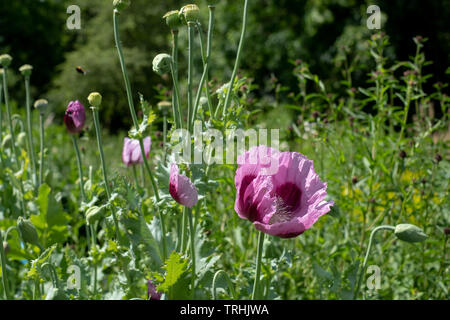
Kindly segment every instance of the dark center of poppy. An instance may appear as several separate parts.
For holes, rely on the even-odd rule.
[[[300,207],[301,199],[301,190],[293,183],[289,182],[280,186],[275,190],[276,202],[276,211],[270,219],[268,224],[272,224],[286,222],[291,220],[295,211]]]

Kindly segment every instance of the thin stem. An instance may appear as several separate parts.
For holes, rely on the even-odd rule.
[[[178,88],[178,49],[178,40],[179,30],[172,30],[172,57],[173,63],[172,76],[174,84],[174,88],[172,96],[172,105],[174,121],[177,127],[181,129],[181,118],[180,105],[179,107],[180,100]]]
[[[356,289],[354,293],[353,299],[356,299],[360,288],[363,276],[364,275],[366,266],[370,252],[373,241],[374,236],[377,231],[382,230],[389,230],[394,231],[396,227],[385,225],[376,228],[372,230],[369,240],[369,242],[365,257],[363,263],[362,267],[361,267],[357,285]]]
[[[29,149],[31,161],[32,168],[33,180],[34,185],[36,185],[36,162],[35,158],[34,145],[32,131],[31,107],[30,98],[30,78],[28,75],[25,79],[26,101],[26,105],[27,125],[29,144]]]
[[[180,252],[183,253],[184,253],[185,244],[186,240],[186,221],[187,211],[187,207],[183,206],[182,217],[181,236],[181,248]]]
[[[0,229],[0,253],[2,272],[2,278],[3,288],[5,299],[5,300],[9,299],[10,295],[9,294],[9,284],[7,275],[6,258],[5,251],[4,253],[3,240],[2,232]]]
[[[78,145],[76,136],[75,135],[71,135],[72,140],[76,155],[79,177],[80,183],[79,181],[80,190],[83,202],[86,202],[86,197],[84,188],[83,173],[82,166],[81,157]]]
[[[194,22],[188,22],[188,84],[187,82],[188,90],[188,105],[187,122],[187,126],[189,133],[191,130],[191,122],[190,120],[193,114],[193,96],[192,92],[193,90],[192,86],[193,66],[193,60],[194,54],[193,50],[194,42]]]
[[[94,123],[96,131],[97,140],[100,156],[105,186],[106,192],[109,201],[111,198],[111,193],[109,185],[109,182],[107,174],[106,165],[104,158],[102,139],[100,128],[98,112],[97,108],[91,106],[92,112],[93,110]],[[115,207],[111,205],[112,216],[113,214],[113,219],[115,227],[115,231],[117,240],[120,240],[119,233],[119,227],[115,209]]]
[[[216,300],[217,298],[217,291],[216,287],[217,279],[221,273],[222,274],[223,274],[227,282],[229,290],[231,291],[231,294],[234,300],[238,299],[237,298],[234,288],[234,287],[230,278],[227,273],[223,270],[220,270],[216,272],[213,278],[212,289],[212,294],[213,300]]]
[[[9,103],[9,97],[7,83],[7,67],[4,67],[3,80],[4,97],[5,101],[6,109],[7,120],[9,124],[10,131],[11,137],[12,150],[15,157],[15,161],[17,166],[18,171],[20,168],[19,158],[18,156],[15,144],[15,137],[14,130],[12,122],[11,111]]]
[[[163,119],[163,141],[164,159],[164,163],[166,163],[167,155],[167,122],[167,118],[166,114],[164,114]]]
[[[3,116],[2,107],[3,89],[3,84],[1,81],[0,86],[0,140],[2,140],[3,126]],[[0,160],[1,161],[2,161],[1,157]]]
[[[237,72],[240,62],[242,50],[245,40],[245,36],[247,27],[248,11],[249,0],[245,0],[244,8],[243,21],[242,30],[236,58],[235,65],[231,77],[229,91],[228,89],[224,105],[223,114],[224,118],[226,118],[227,110],[230,104],[231,93],[233,89]]]
[[[190,249],[191,253],[192,267],[192,280],[191,284],[192,294],[192,299],[195,299],[195,286],[196,270],[196,266],[195,245],[195,232],[193,222],[192,208],[188,208],[189,227],[190,229],[190,243],[191,247]]]
[[[180,95],[178,81],[175,68],[175,64],[173,62],[171,65],[171,71],[173,82],[175,99],[174,97],[175,102],[176,100],[176,105],[173,106],[174,118],[177,128],[181,129],[183,128],[182,123],[182,118],[180,104]]]
[[[139,188],[139,182],[137,172],[136,166],[134,165],[132,165],[132,169],[135,182],[137,188],[138,186]]]
[[[40,114],[40,165],[39,182],[39,186],[42,185],[43,181],[44,169],[43,171],[44,165],[44,137],[45,139],[44,132],[44,115],[42,111]]]
[[[251,300],[255,300],[259,294],[259,288],[261,269],[262,254],[263,248],[264,238],[265,234],[263,232],[259,232],[258,243],[257,255],[256,262],[256,274],[254,282],[253,291],[252,295]]]

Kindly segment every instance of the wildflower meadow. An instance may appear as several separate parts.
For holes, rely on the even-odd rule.
[[[412,49],[407,60],[392,59],[390,34],[374,28],[359,40],[365,50],[358,56],[347,46],[337,47],[335,63],[339,71],[337,81],[327,81],[315,72],[314,61],[298,54],[296,59],[284,60],[289,69],[287,78],[270,75],[265,93],[247,68],[259,53],[248,31],[256,23],[251,13],[260,3],[250,0],[235,1],[239,14],[232,20],[239,32],[230,40],[221,31],[228,2],[219,0],[180,2],[151,23],[162,25],[164,46],[148,63],[148,86],[156,89],[151,96],[135,86],[137,53],[123,44],[137,35],[129,32],[130,22],[140,19],[133,0],[108,1],[108,20],[101,26],[110,33],[110,40],[91,59],[100,64],[105,53],[113,57],[108,76],[83,65],[73,65],[67,85],[77,90],[87,78],[92,84],[83,94],[67,96],[62,104],[33,88],[34,76],[40,71],[15,51],[0,47],[0,243],[1,271],[0,298],[7,300],[303,300],[320,299],[343,300],[447,300],[449,296],[448,238],[450,231],[449,173],[449,108],[448,83],[434,79],[425,49],[433,45],[426,36],[408,37]],[[226,40],[230,63],[224,71],[216,44]],[[111,129],[110,115],[117,108],[125,129]],[[115,79],[114,89],[101,91],[103,82]],[[270,48],[281,54],[286,43]],[[450,74],[447,64],[442,74]]]

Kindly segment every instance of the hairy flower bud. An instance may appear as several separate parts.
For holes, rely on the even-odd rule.
[[[188,4],[181,8],[181,10],[179,12],[180,17],[184,18],[184,20],[186,23],[198,21],[199,17],[200,10],[198,6],[195,4]]]
[[[166,73],[170,72],[171,68],[172,58],[170,55],[166,54],[162,53],[164,54],[159,54],[154,58],[153,63],[153,71],[160,75],[166,74]]]
[[[183,23],[181,19],[180,20],[179,12],[178,10],[174,10],[166,13],[163,17],[166,21],[166,23],[169,27],[170,29],[175,30],[182,26]]]
[[[130,4],[130,0],[114,0],[113,3],[114,8],[119,12],[120,12],[126,9]]]
[[[92,92],[87,98],[91,106],[98,107],[100,106],[102,101],[102,97],[100,93],[96,92]]]
[[[34,108],[38,109],[41,113],[46,109],[48,105],[48,101],[45,99],[37,99],[34,104]]]
[[[91,225],[102,218],[104,214],[104,207],[100,207],[94,206],[88,209],[86,213],[86,220],[88,225]]]
[[[3,54],[1,55],[0,56],[0,65],[2,65],[4,67],[8,67],[11,63],[13,58],[8,54]]]
[[[39,238],[35,227],[31,221],[27,219],[23,219],[22,217],[19,217],[17,223],[17,227],[23,241],[37,246],[40,247]]]
[[[24,77],[30,77],[32,73],[33,67],[30,65],[28,64],[26,64],[24,65],[19,68],[19,70]]]
[[[424,233],[422,229],[414,225],[410,224],[400,224],[395,227],[395,234],[398,239],[408,242],[412,243],[417,242],[422,242],[426,240],[428,236]]]

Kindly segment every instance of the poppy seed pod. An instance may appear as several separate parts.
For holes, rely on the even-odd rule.
[[[100,106],[102,101],[102,97],[100,93],[96,92],[91,92],[87,99],[91,106],[98,107]]]
[[[172,107],[172,103],[168,101],[163,101],[159,102],[157,106],[158,106],[159,112],[160,110],[163,115],[167,115],[168,114],[171,107]]]
[[[104,207],[100,207],[94,206],[88,209],[86,213],[86,219],[87,225],[91,225],[102,218],[105,210],[104,211]]]
[[[180,17],[184,18],[184,20],[186,23],[198,21],[199,17],[200,10],[198,6],[195,4],[188,4],[181,8],[180,12],[179,13]]]
[[[30,77],[32,73],[33,67],[30,65],[28,64],[26,64],[24,65],[19,68],[19,70],[24,77]]]
[[[408,242],[412,243],[417,242],[421,242],[425,241],[428,237],[423,231],[422,229],[414,225],[410,224],[400,224],[395,227],[395,234],[398,239]]]
[[[130,0],[114,0],[113,3],[114,8],[118,11],[120,12],[126,9],[130,4]]]
[[[170,29],[175,30],[182,26],[183,23],[181,19],[180,20],[179,12],[178,10],[174,10],[166,13],[163,17],[166,21],[166,23],[169,27]]]
[[[171,68],[172,58],[170,55],[163,53],[164,54],[159,54],[154,58],[153,63],[153,71],[160,75],[166,74],[166,73],[170,72]]]
[[[4,67],[8,67],[11,63],[13,58],[8,54],[3,54],[1,55],[0,56],[0,65],[2,65]]]
[[[36,229],[32,222],[30,220],[19,217],[17,223],[17,227],[23,241],[37,246],[41,247]]]
[[[38,109],[41,113],[43,113],[45,109],[46,109],[48,105],[48,101],[45,99],[37,99],[34,104],[34,108]]]

